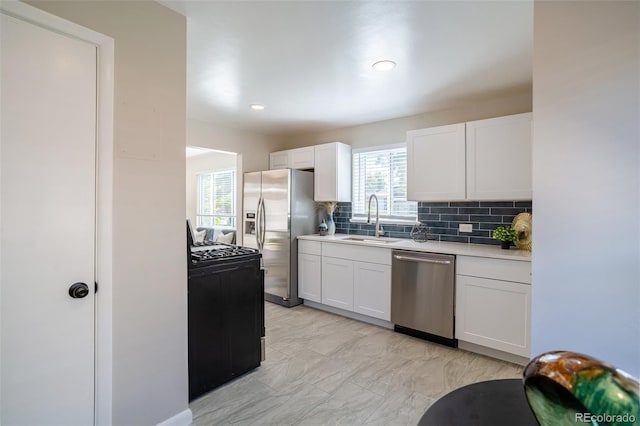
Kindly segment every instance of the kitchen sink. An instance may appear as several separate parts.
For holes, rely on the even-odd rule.
[[[368,237],[356,236],[350,236],[352,237],[347,237],[342,240],[345,241],[352,241],[367,242],[381,244],[385,244],[394,243],[400,241],[399,239],[383,238]]]

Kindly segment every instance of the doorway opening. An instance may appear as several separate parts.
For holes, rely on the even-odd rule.
[[[210,241],[241,245],[242,234],[237,231],[241,216],[242,169],[240,154],[200,147],[186,146],[186,217],[192,225],[197,242]]]

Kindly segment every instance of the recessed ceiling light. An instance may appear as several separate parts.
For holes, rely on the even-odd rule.
[[[388,71],[396,67],[396,63],[390,60],[382,60],[380,61],[376,62],[371,66],[374,70],[383,72]]]
[[[265,109],[265,106],[260,104],[251,104],[250,107],[253,110],[260,111]]]

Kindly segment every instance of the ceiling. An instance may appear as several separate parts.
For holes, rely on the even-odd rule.
[[[187,116],[191,118],[262,133],[280,135],[356,125],[451,107],[471,100],[505,95],[532,87],[533,1],[240,1],[160,0],[163,4],[187,17]],[[383,58],[397,62],[396,68],[386,73],[373,70],[370,65]],[[253,111],[248,106],[255,103],[264,104],[265,111]]]

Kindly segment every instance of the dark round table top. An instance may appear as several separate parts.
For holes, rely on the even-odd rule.
[[[470,425],[479,426],[539,426],[528,404],[521,379],[501,379],[475,383],[452,391],[435,402],[422,417],[418,424],[428,426],[466,426]]]

